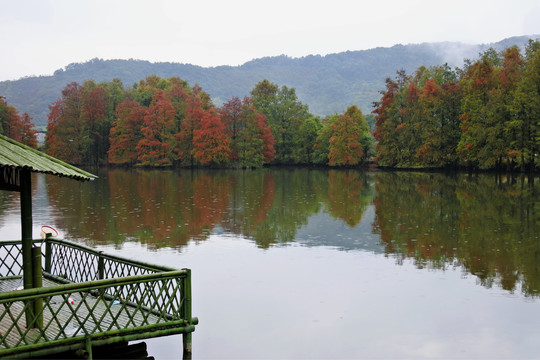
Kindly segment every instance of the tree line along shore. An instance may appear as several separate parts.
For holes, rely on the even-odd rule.
[[[374,103],[373,114],[363,114],[356,105],[351,105],[342,113],[322,117],[311,114],[307,106],[298,100],[295,89],[273,83],[265,79],[256,84],[247,98],[232,97],[220,106],[213,105],[211,96],[196,84],[191,86],[179,77],[163,78],[152,74],[127,89],[119,79],[100,83],[88,79],[82,84],[75,82],[67,84],[57,101],[50,105],[46,137],[42,150],[65,161],[80,165],[103,165],[157,167],[188,166],[226,168],[261,167],[265,165],[317,165],[354,167],[373,162],[380,166],[396,168],[458,168],[533,171],[538,169],[540,160],[537,155],[540,143],[540,42],[531,40],[524,49],[512,46],[499,53],[492,49],[485,50],[476,61],[465,60],[463,67],[452,69],[447,65],[420,67],[411,75],[399,70],[394,78],[388,78],[380,99]],[[20,112],[0,96],[0,133],[33,147],[37,147],[36,131],[28,114]]]

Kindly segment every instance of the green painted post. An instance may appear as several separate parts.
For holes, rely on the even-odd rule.
[[[92,360],[93,358],[92,349],[91,336],[87,336],[85,340],[85,349],[87,354],[87,358],[88,360]]]
[[[100,280],[104,279],[105,267],[104,262],[104,258],[101,256],[99,256],[98,259],[98,279]],[[99,290],[100,295],[103,296],[105,292],[105,289],[103,288]]]
[[[183,303],[181,314],[184,320],[189,324],[191,323],[192,313],[191,283],[191,269],[184,269],[187,270],[187,276],[183,279],[182,295]],[[192,352],[192,333],[188,332],[183,334],[183,349],[184,353],[191,354]]]
[[[46,233],[45,246],[45,270],[47,273],[51,273],[51,269],[52,265],[51,266],[52,254],[52,245],[49,240],[51,236],[52,235],[48,233],[47,235]]]
[[[42,255],[40,247],[36,246],[32,248],[33,272],[32,277],[33,287],[38,288],[42,287],[42,266],[41,257]],[[34,315],[33,321],[30,325],[31,328],[43,328],[43,298],[38,298],[33,301]]]
[[[99,256],[98,259],[98,279],[100,280],[104,279],[104,272],[105,268],[104,263],[104,258],[101,256]]]
[[[32,254],[32,210],[31,187],[31,171],[26,169],[20,169],[20,193],[21,215],[22,248],[23,266],[23,283],[24,289],[29,289],[33,287]],[[29,324],[33,323],[34,319],[34,306],[27,301],[25,308],[26,323]]]

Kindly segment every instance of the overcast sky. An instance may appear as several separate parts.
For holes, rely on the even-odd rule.
[[[292,57],[385,47],[402,44],[444,41],[457,41],[467,43],[486,43],[495,42],[511,36],[540,34],[540,0],[328,0],[324,1],[314,0],[188,0],[0,0],[0,81],[35,75],[49,75],[71,63],[84,62],[93,58],[112,59],[140,59],[155,62],[164,61],[194,64],[204,66],[239,65],[255,58],[285,54]]]

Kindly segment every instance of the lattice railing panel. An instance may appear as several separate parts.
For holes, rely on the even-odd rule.
[[[117,278],[127,276],[132,276],[143,275],[157,272],[156,270],[152,270],[131,264],[120,262],[113,259],[104,259],[104,278]]]
[[[51,261],[51,274],[68,279],[73,282],[82,282],[96,280],[98,279],[98,256],[92,253],[85,252],[73,247],[52,244]]]
[[[180,270],[163,274],[153,274],[120,280],[104,280],[93,283],[79,284],[40,288],[37,296],[35,290],[27,290],[12,292],[13,296],[0,298],[0,322],[7,331],[0,331],[0,350],[10,348],[77,337],[96,336],[120,330],[124,333],[130,329],[159,327],[190,325],[191,319],[182,319],[182,302],[183,285],[189,276],[189,271]],[[43,317],[43,325],[36,328],[26,328],[24,304],[38,298],[43,300],[43,309],[41,313]]]
[[[22,275],[22,246],[20,242],[17,243],[13,242],[0,242],[0,276],[2,277],[15,276]]]

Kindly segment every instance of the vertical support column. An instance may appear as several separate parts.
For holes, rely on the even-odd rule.
[[[185,269],[187,272],[187,276],[183,279],[182,294],[182,308],[181,313],[182,317],[186,322],[187,324],[191,324],[192,314],[192,309],[191,286],[191,269]],[[183,348],[184,354],[192,354],[192,333],[188,332],[183,334]]]
[[[105,275],[105,269],[104,258],[100,255],[98,258],[98,280],[100,280],[104,279]],[[105,290],[107,289],[101,288],[99,291],[99,292],[102,297],[105,293]]]
[[[48,233],[46,234],[45,245],[45,270],[47,273],[51,273],[52,267],[52,245],[49,240],[51,236],[52,235]]]
[[[85,340],[85,348],[88,360],[92,360],[93,359],[92,348],[91,340],[91,336],[88,335]]]
[[[98,279],[100,280],[104,279],[104,273],[105,269],[104,262],[104,258],[101,256],[99,256],[98,259]]]
[[[41,251],[41,247],[35,246],[32,248],[33,270],[32,279],[34,288],[42,287],[42,264],[41,259],[42,255]],[[34,317],[32,322],[29,327],[36,328],[43,328],[43,298],[38,298],[33,301]]]
[[[23,280],[24,289],[29,289],[33,287],[32,253],[32,209],[31,186],[31,172],[23,168],[20,172],[20,196],[21,214],[22,246],[23,268]],[[34,321],[34,306],[27,301],[25,308],[26,323],[31,325]]]

